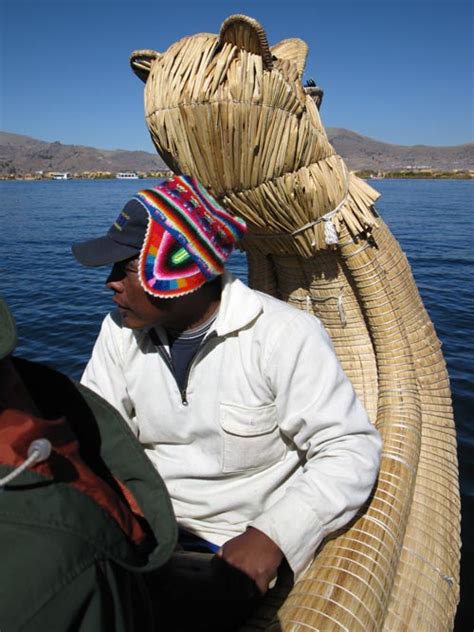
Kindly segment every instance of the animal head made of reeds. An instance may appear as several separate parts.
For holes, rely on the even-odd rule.
[[[341,200],[348,197],[349,177],[343,162],[329,142],[318,112],[321,93],[315,86],[304,87],[302,81],[308,50],[307,44],[299,38],[286,39],[270,47],[264,29],[254,18],[235,14],[224,21],[219,34],[202,33],[180,39],[162,53],[152,50],[139,50],[132,53],[130,61],[135,74],[145,82],[145,112],[147,125],[158,153],[175,173],[193,175],[231,210],[243,216],[252,226],[271,226],[271,230],[287,232],[296,225],[303,226],[337,207]],[[319,244],[318,231],[298,237],[309,245],[303,249],[309,255],[315,243]],[[261,205],[274,215],[271,222],[258,216]]]
[[[287,39],[270,48],[263,28],[257,21],[246,16],[232,16],[223,23],[219,35],[204,33],[182,38],[163,53],[148,50],[136,51],[131,55],[131,65],[136,74],[146,82],[145,93],[146,120],[156,149],[173,171],[192,174],[220,195],[231,190],[250,187],[310,164],[334,152],[328,142],[313,98],[307,94],[301,82],[308,50],[306,43],[299,39]]]

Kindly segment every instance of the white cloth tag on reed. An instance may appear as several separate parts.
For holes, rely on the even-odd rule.
[[[324,222],[324,229],[325,241],[327,245],[337,244],[339,240],[332,218],[327,219],[323,218]]]

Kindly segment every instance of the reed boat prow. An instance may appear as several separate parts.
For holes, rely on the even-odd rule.
[[[200,34],[181,39],[164,52],[136,51],[131,58],[132,68],[145,83],[146,120],[157,151],[173,171],[197,177],[228,209],[247,220],[249,232],[241,244],[248,256],[249,284],[318,316],[329,331],[341,363],[382,436],[384,447],[378,482],[369,501],[346,529],[323,543],[310,566],[289,590],[285,585],[275,591],[244,629],[385,631],[406,630],[444,631],[452,628],[459,595],[460,513],[456,441],[448,377],[437,334],[423,305],[406,257],[374,207],[379,193],[351,172],[329,142],[315,100],[305,91],[302,80],[308,47],[301,39],[289,39],[270,47],[261,24],[245,16],[232,16],[225,21],[220,34]]]

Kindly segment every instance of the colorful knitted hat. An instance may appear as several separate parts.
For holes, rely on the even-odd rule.
[[[140,191],[134,198],[146,208],[150,217],[146,234],[139,258],[139,277],[142,287],[151,295],[163,298],[179,297],[195,290],[208,281],[223,273],[224,265],[234,248],[236,242],[242,237],[246,230],[245,222],[224,210],[196,179],[186,176],[175,176],[156,187]]]

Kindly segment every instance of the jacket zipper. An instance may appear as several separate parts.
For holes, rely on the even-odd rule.
[[[206,339],[206,336],[197,349],[195,354],[188,366],[185,376],[184,387],[181,391],[181,398],[183,406],[188,406],[187,396],[187,392],[188,382],[193,365],[196,363],[198,356],[206,346],[209,341],[217,336],[216,331],[212,331]]]
[[[156,344],[160,341],[155,331],[151,337],[153,343],[159,354],[164,360],[174,378],[181,396],[181,402],[184,407],[189,405],[187,398],[187,390],[190,373],[192,368],[195,363],[198,356],[210,340],[218,335],[215,331],[211,332],[207,338],[205,337],[197,349],[195,354],[188,366],[185,376],[184,388],[180,389],[176,376],[171,358],[162,348],[161,344]]]

